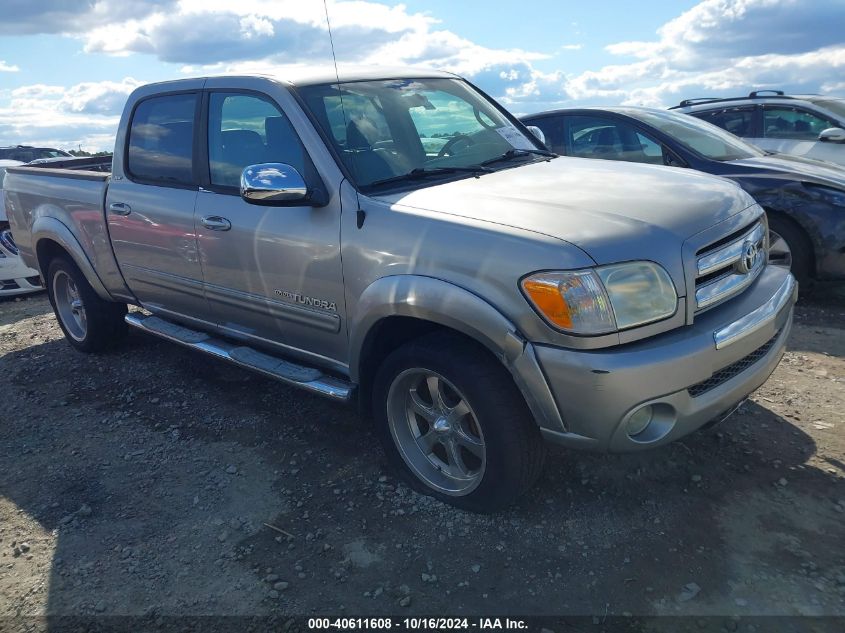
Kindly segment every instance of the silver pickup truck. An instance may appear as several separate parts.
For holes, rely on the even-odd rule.
[[[582,449],[626,451],[656,447],[684,436],[727,413],[769,376],[783,355],[797,288],[786,269],[767,265],[767,220],[756,202],[731,182],[688,170],[554,156],[514,117],[473,85],[449,73],[378,69],[335,76],[334,71],[287,81],[255,76],[200,78],[143,86],[131,94],[119,126],[111,174],[50,167],[12,167],[6,175],[6,205],[22,258],[41,272],[66,339],[82,352],[118,344],[130,326],[338,401],[356,401],[381,438],[389,460],[417,489],[463,508],[487,512],[517,499],[540,475],[547,441]]]

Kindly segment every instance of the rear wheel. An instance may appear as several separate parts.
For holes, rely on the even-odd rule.
[[[512,503],[536,481],[542,469],[545,448],[537,426],[508,372],[481,347],[456,335],[436,333],[405,345],[388,356],[377,373],[374,385],[374,411],[379,435],[391,463],[414,489],[451,504],[472,511],[489,512]]]
[[[126,334],[126,325],[124,318],[127,311],[127,305],[102,300],[95,292],[76,265],[70,260],[64,257],[57,257],[50,262],[46,282],[49,298],[60,326],[67,339],[76,349],[86,352],[99,351],[121,342]]]

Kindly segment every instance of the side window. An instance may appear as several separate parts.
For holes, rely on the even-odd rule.
[[[139,103],[135,110],[129,132],[127,168],[132,177],[164,184],[191,184],[193,180],[192,168],[193,150],[193,126],[197,94],[180,94],[150,98]]]
[[[302,175],[306,177],[304,149],[287,117],[271,102],[258,96],[239,93],[215,93],[210,94],[209,105],[208,142],[210,183],[214,185],[229,187],[239,187],[241,174],[244,168],[250,165],[264,163],[286,163],[297,169]]]
[[[804,140],[817,140],[820,132],[831,127],[835,127],[834,123],[810,112],[787,106],[765,106],[763,114],[763,136],[767,138],[774,138]]]
[[[732,108],[728,109],[714,110],[693,114],[699,119],[717,126],[737,136],[744,137],[751,137],[754,111],[753,108]]]
[[[570,116],[566,138],[569,156],[657,164],[664,164],[664,155],[662,145],[626,122],[608,118],[589,116]]]

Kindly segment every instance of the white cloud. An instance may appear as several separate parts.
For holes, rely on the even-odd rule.
[[[119,82],[87,82],[68,87],[52,85],[38,84],[18,88],[0,95],[0,145],[19,144],[43,144],[65,148],[76,148],[81,144],[87,150],[112,150],[114,137],[125,100],[129,93],[142,82],[128,77]]]
[[[19,72],[19,67],[15,65],[11,65],[4,61],[5,60],[0,60],[0,72]]]
[[[336,53],[341,64],[429,66],[449,70],[465,76],[518,114],[559,107],[587,104],[634,104],[666,106],[685,98],[718,94],[735,96],[756,88],[780,88],[794,92],[844,92],[845,40],[840,28],[845,21],[844,0],[705,0],[662,26],[651,40],[615,42],[605,47],[619,62],[575,74],[548,70],[548,55],[532,49],[485,47],[448,29],[435,16],[411,11],[404,5],[372,0],[329,0],[329,10]],[[13,6],[5,12],[0,33],[65,33],[80,40],[86,53],[118,56],[144,54],[177,65],[184,74],[273,73],[283,76],[293,68],[332,62],[325,12],[321,0],[145,0],[91,0],[80,7],[65,0],[5,0]],[[84,83],[69,87],[36,85],[0,94],[0,144],[42,138],[105,143],[107,149],[125,97],[138,82],[126,78],[118,82]],[[583,47],[578,43],[562,43],[553,52],[565,64],[567,56]],[[0,71],[13,72],[18,68],[0,61]]]
[[[665,106],[684,98],[722,93],[727,96],[743,94],[754,88],[781,88],[791,92],[816,92],[824,83],[831,91],[829,78],[841,73],[845,41],[840,25],[845,21],[845,4],[840,0],[816,0],[812,3],[795,0],[705,0],[659,28],[655,41],[628,41],[607,45],[606,51],[621,57],[632,57],[636,61],[608,66],[566,78],[565,89],[575,99],[640,105]]]

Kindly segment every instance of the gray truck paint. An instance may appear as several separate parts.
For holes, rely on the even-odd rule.
[[[628,451],[660,444],[690,432],[740,400],[765,380],[782,355],[791,320],[794,286],[789,272],[771,267],[740,295],[703,313],[694,312],[695,252],[763,216],[761,208],[730,181],[677,169],[564,157],[399,194],[366,196],[353,188],[294,95],[296,85],[262,77],[221,77],[145,85],[131,94],[118,129],[111,180],[56,170],[12,167],[7,176],[7,198],[12,226],[25,262],[42,268],[37,251],[49,239],[68,252],[101,296],[138,305],[181,323],[336,372],[354,383],[361,381],[362,355],[369,335],[383,319],[400,316],[424,320],[457,330],[482,343],[509,369],[547,438],[574,446]],[[322,207],[256,207],[232,195],[133,183],[126,175],[122,157],[131,113],[138,99],[167,92],[202,89],[248,89],[271,97],[288,116],[307,149],[329,197]],[[638,259],[654,260],[668,270],[680,298],[676,314],[663,321],[617,333],[592,337],[569,336],[550,328],[521,295],[518,282],[526,275],[541,270],[567,270]],[[655,401],[675,410],[672,432],[654,442],[636,442],[617,431],[637,405]],[[759,348],[779,332],[765,356],[700,399],[691,399],[685,389]],[[737,342],[717,351],[713,334],[770,302],[780,289],[784,297],[772,318],[758,323]],[[139,220],[190,236],[186,242],[150,245],[136,229]],[[232,220],[234,229],[222,236],[204,232],[196,217],[220,212]],[[331,303],[333,310],[292,302],[276,289]],[[347,75],[346,79],[418,76],[399,71]],[[134,212],[126,217],[107,212],[112,202],[129,203]],[[256,247],[257,257],[239,260],[239,254]],[[359,229],[356,211],[366,212],[366,224]]]

